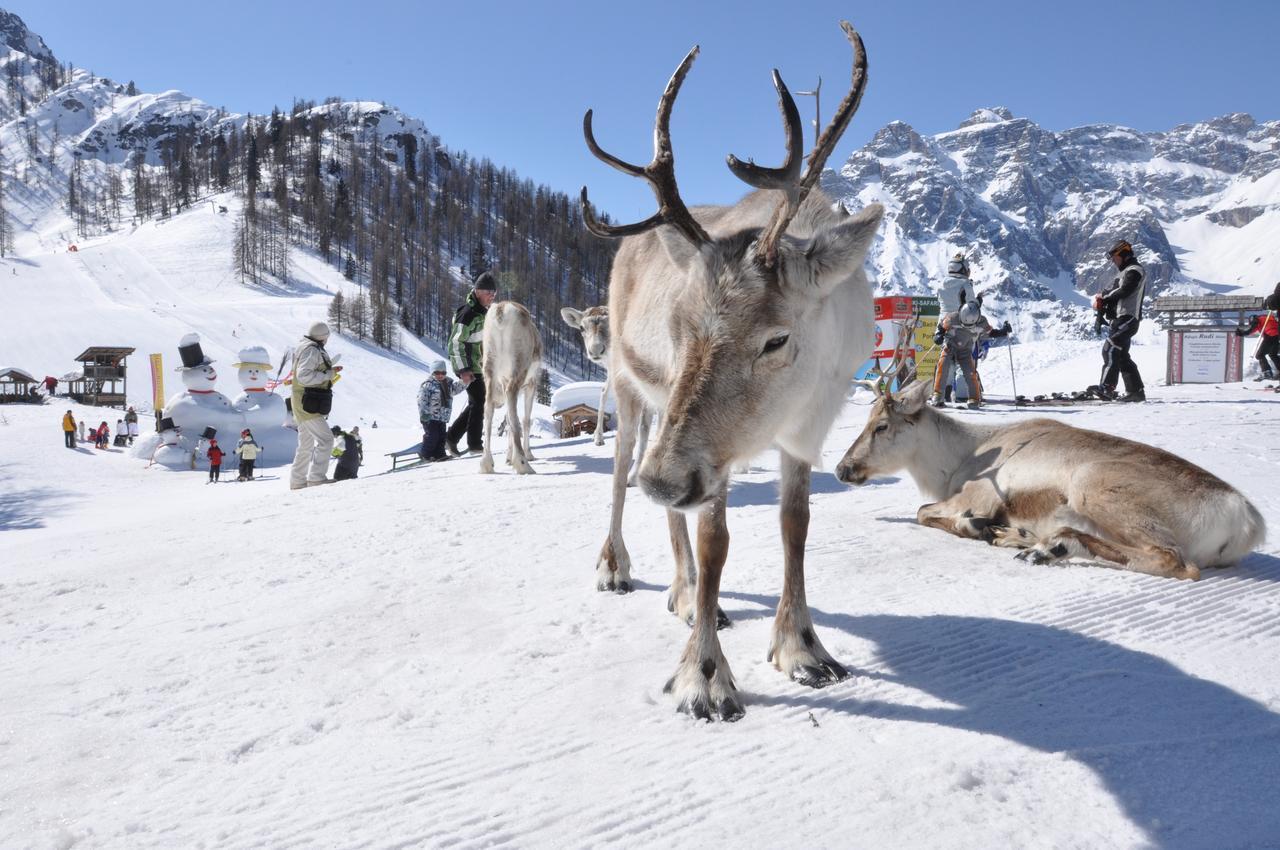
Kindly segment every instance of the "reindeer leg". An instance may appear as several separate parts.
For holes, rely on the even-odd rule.
[[[606,380],[602,389],[597,416],[597,421],[593,441],[596,446],[604,446],[604,423],[607,400],[610,389],[612,377],[611,373],[606,375]]]
[[[534,460],[531,449],[531,423],[533,406],[537,389],[535,384],[525,386],[523,425],[523,448],[526,461]]]
[[[628,481],[628,487],[637,486],[639,472],[647,446],[651,428],[654,418],[654,412],[647,405],[642,409],[638,435],[638,442]]]
[[[816,634],[807,604],[804,580],[804,554],[809,522],[810,467],[807,462],[793,457],[780,450],[781,465],[780,510],[785,563],[783,592],[774,623],[771,645],[767,659],[793,680],[811,687],[819,688],[847,678],[849,674],[825,649]]]
[[[718,595],[721,573],[728,554],[729,535],[725,518],[727,486],[718,493],[713,503],[699,515],[698,546],[697,612],[693,630],[675,674],[666,684],[664,691],[675,696],[679,710],[700,719],[733,721],[742,717],[744,709],[730,670],[717,636]]]
[[[596,576],[597,590],[604,591],[630,592],[632,588],[630,574],[630,560],[622,536],[622,518],[627,486],[627,474],[635,446],[636,430],[642,404],[635,390],[622,379],[615,383],[618,419],[618,427],[612,483],[612,502],[609,534],[597,561]]]
[[[1196,565],[1185,562],[1175,545],[1149,539],[1136,544],[1121,542],[1068,527],[1062,527],[1033,547],[1020,552],[1016,557],[1037,564],[1051,563],[1073,557],[1102,560],[1121,569],[1164,577],[1195,580],[1200,578],[1200,570]]]
[[[672,547],[676,563],[675,575],[668,594],[667,609],[690,626],[694,626],[696,610],[697,567],[689,535],[685,513],[668,509],[667,516]],[[721,607],[717,606],[717,629],[728,628],[732,624]]]
[[[1001,501],[988,480],[978,480],[967,483],[958,494],[939,502],[924,505],[917,511],[917,522],[927,527],[937,528],[963,538],[980,540],[995,544],[999,535],[1003,530],[998,520],[1004,513]]]
[[[479,470],[483,474],[492,474],[494,470],[494,463],[491,451],[492,443],[492,425],[494,406],[494,393],[497,388],[486,379],[484,412],[485,422],[485,432],[482,457]]]
[[[534,474],[535,470],[529,464],[524,451],[524,438],[520,421],[519,402],[519,386],[513,382],[507,386],[506,396],[507,416],[509,428],[509,453],[512,459],[512,464],[518,474]]]

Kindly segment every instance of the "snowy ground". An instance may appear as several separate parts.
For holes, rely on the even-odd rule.
[[[735,625],[721,636],[748,708],[741,723],[706,726],[679,714],[663,691],[689,631],[664,609],[671,568],[664,514],[632,490],[624,527],[640,588],[628,596],[596,593],[592,571],[607,525],[611,443],[535,441],[538,476],[478,475],[474,458],[387,475],[381,453],[413,441],[409,427],[365,430],[367,464],[359,481],[290,493],[285,477],[208,487],[201,474],[150,471],[124,453],[62,448],[58,407],[0,409],[0,848],[175,848],[715,846],[737,842],[763,847],[1278,848],[1280,840],[1280,560],[1272,543],[1237,567],[1188,584],[1088,566],[1029,567],[1002,551],[914,525],[919,496],[908,477],[848,491],[828,473],[815,473],[808,594],[824,644],[856,674],[820,693],[789,682],[763,660],[782,575],[772,456],[734,482],[723,602]],[[1179,452],[1242,488],[1279,529],[1277,396],[1231,387],[1156,387],[1161,351],[1142,351],[1153,403],[1050,411],[1074,424],[1130,434]],[[1036,375],[1019,374],[1020,393],[1079,387],[1093,378],[1097,352],[1086,346]],[[868,409],[855,398],[826,444],[828,470],[857,433]],[[1031,413],[995,408],[952,415],[1011,421]]]

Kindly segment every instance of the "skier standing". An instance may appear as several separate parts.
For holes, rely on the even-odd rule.
[[[327,421],[332,402],[332,384],[342,367],[335,364],[325,350],[325,344],[330,334],[328,326],[322,322],[315,322],[294,352],[294,368],[291,398],[291,408],[298,427],[298,444],[291,471],[290,488],[294,490],[329,483],[330,479],[326,476],[333,439]]]
[[[76,423],[72,411],[68,408],[62,420],[62,425],[66,447],[74,449],[76,440]]]
[[[448,346],[450,359],[455,373],[465,386],[469,404],[448,429],[446,440],[451,453],[455,455],[461,454],[458,444],[465,433],[467,440],[467,450],[474,455],[482,451],[482,430],[486,389],[482,372],[482,336],[487,310],[496,298],[496,281],[490,272],[484,272],[477,279],[464,304],[456,310]]]
[[[1255,355],[1260,367],[1260,376],[1255,380],[1273,380],[1280,376],[1280,324],[1277,320],[1276,310],[1280,308],[1280,296],[1273,294],[1264,298],[1264,305],[1268,312],[1265,315],[1250,317],[1248,323],[1236,329],[1236,335],[1244,336],[1260,331],[1261,338]]]
[[[238,476],[237,481],[253,480],[253,472],[256,459],[262,450],[254,439],[250,429],[244,429],[236,446],[235,452],[240,458]]]
[[[1142,304],[1145,293],[1145,269],[1136,259],[1132,246],[1128,241],[1121,239],[1108,251],[1108,257],[1118,270],[1109,288],[1095,297],[1093,306],[1108,323],[1102,352],[1104,363],[1100,383],[1090,388],[1092,394],[1104,400],[1116,400],[1117,381],[1123,376],[1126,393],[1117,400],[1126,402],[1142,402],[1146,400],[1144,386],[1140,373],[1129,352],[1132,340],[1139,327],[1142,315]]]
[[[130,406],[124,416],[125,430],[121,433],[125,433],[128,439],[128,444],[131,446],[138,435],[138,416],[134,407]]]
[[[930,403],[936,407],[944,407],[943,394],[943,382],[953,369],[959,369],[969,389],[968,406],[971,410],[982,406],[982,387],[973,356],[976,344],[985,336],[996,338],[1007,336],[1013,330],[1007,320],[1000,329],[993,329],[986,318],[981,315],[978,302],[968,301],[956,311],[946,314],[934,334],[935,343],[944,346],[944,353],[935,370],[933,394]]]
[[[974,302],[981,308],[982,298],[976,295],[970,276],[970,268],[963,253],[956,253],[948,265],[947,271],[948,275],[939,288],[940,315],[944,317],[949,314],[957,312],[967,303]],[[943,375],[942,385],[945,394],[954,381],[956,390],[955,397],[958,402],[970,398],[970,387],[963,373],[953,361],[950,371]]]
[[[215,483],[219,481],[221,463],[225,454],[222,449],[218,446],[216,439],[210,439],[209,444],[209,448],[206,453],[210,463],[209,472],[209,483]]]
[[[465,390],[463,382],[448,378],[446,362],[437,359],[431,366],[432,374],[420,386],[417,399],[420,420],[423,430],[423,439],[420,455],[423,460],[436,461],[446,459],[446,426],[451,412],[454,395]]]

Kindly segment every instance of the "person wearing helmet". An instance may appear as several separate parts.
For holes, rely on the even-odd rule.
[[[423,430],[423,439],[419,454],[424,461],[432,462],[446,459],[446,426],[451,413],[454,396],[465,391],[463,382],[448,378],[445,360],[436,360],[430,366],[431,374],[420,386],[417,399],[420,419]]]
[[[967,404],[970,409],[980,408],[982,404],[982,390],[973,355],[977,343],[985,337],[998,338],[1006,336],[1012,331],[1011,325],[1006,321],[1001,328],[993,329],[982,314],[976,299],[965,303],[956,311],[946,314],[934,334],[934,342],[943,346],[943,355],[935,369],[934,390],[930,403],[936,407],[946,407],[943,397],[943,382],[954,368],[958,368],[965,379],[970,393]]]
[[[330,334],[328,326],[323,322],[314,322],[295,350],[290,407],[298,428],[298,444],[291,471],[290,486],[294,490],[331,482],[326,474],[334,439],[326,420],[332,404],[332,384],[342,367],[324,349]]]
[[[976,295],[970,276],[970,267],[963,252],[957,252],[948,263],[947,272],[948,276],[940,286],[938,293],[941,317],[959,311],[965,303],[976,302],[980,307],[982,303],[981,297]],[[969,386],[963,374],[953,365],[951,373],[944,375],[943,385],[948,396],[954,381],[957,399],[967,399],[970,395]]]
[[[1100,383],[1090,388],[1090,393],[1105,400],[1117,400],[1117,382],[1122,376],[1126,392],[1118,400],[1126,402],[1142,402],[1146,400],[1144,386],[1140,373],[1129,352],[1132,340],[1140,325],[1145,287],[1145,268],[1137,261],[1132,245],[1121,238],[1108,251],[1108,257],[1118,271],[1110,285],[1094,299],[1094,308],[1107,324],[1102,352],[1104,363]]]
[[[1263,315],[1250,317],[1236,329],[1235,333],[1239,336],[1245,336],[1257,332],[1262,335],[1257,347],[1255,356],[1259,364],[1260,374],[1255,380],[1273,380],[1280,377],[1280,324],[1277,320],[1277,310],[1280,306],[1280,296],[1273,293],[1263,300],[1267,313]]]

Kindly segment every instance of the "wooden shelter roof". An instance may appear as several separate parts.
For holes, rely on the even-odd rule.
[[[0,380],[16,383],[38,383],[37,379],[25,371],[14,367],[0,368]]]
[[[130,347],[98,346],[90,346],[81,354],[73,359],[79,362],[84,362],[95,359],[99,357],[109,357],[113,358],[113,362],[118,364],[119,360],[135,352],[136,348]]]
[[[1219,296],[1164,296],[1156,299],[1154,308],[1156,312],[1213,312],[1263,310],[1263,298],[1259,296]]]

